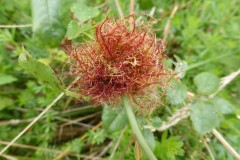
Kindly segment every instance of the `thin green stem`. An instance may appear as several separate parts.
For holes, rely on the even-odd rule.
[[[128,118],[130,125],[132,129],[132,130],[136,136],[139,143],[142,148],[145,152],[149,158],[151,160],[157,160],[157,159],[150,148],[149,147],[144,138],[142,134],[135,118],[135,116],[132,110],[132,109],[129,104],[128,99],[127,97],[124,97],[123,102]]]

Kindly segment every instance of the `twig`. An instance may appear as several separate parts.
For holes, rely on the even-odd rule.
[[[130,15],[134,14],[135,13],[134,10],[135,0],[130,0]]]
[[[173,18],[175,14],[178,9],[178,5],[175,5],[171,13],[169,20],[168,20],[166,25],[164,29],[163,38],[164,42],[166,40],[170,27],[171,21]]]
[[[16,143],[15,143],[11,146],[16,147],[28,149],[35,150],[40,150],[45,152],[56,153],[58,154],[64,152],[60,150],[59,150],[44,148],[34,146],[22,144]],[[76,157],[86,158],[90,158],[88,159],[93,158],[86,155],[82,155],[71,153],[68,154],[68,155]],[[0,144],[7,145],[11,142],[3,141],[0,140]]]
[[[99,151],[97,150],[93,152],[88,156],[94,157],[93,158],[93,160],[95,156],[96,158],[96,154],[97,155]],[[85,160],[86,160],[86,158],[82,159]],[[101,146],[100,148],[102,148]]]
[[[7,125],[17,125],[21,123],[24,123],[32,121],[34,118],[30,118],[28,119],[13,119],[6,121],[0,121],[0,126]]]
[[[38,147],[24,144],[15,143],[11,146],[16,147],[28,149],[35,150],[40,150],[44,151],[49,152],[59,153],[63,151],[56,150],[45,148]],[[5,141],[1,141],[0,139],[0,144],[4,145],[8,145],[10,142]]]
[[[149,125],[144,126],[144,128],[147,128],[151,130],[152,131],[163,131],[175,125],[182,120],[186,118],[190,115],[190,110],[188,105],[184,107],[175,112],[171,117],[169,117],[167,122],[163,123],[163,125],[159,128],[154,127]],[[240,74],[240,69],[239,69],[235,72],[233,72],[229,74],[229,75],[222,78],[221,79],[221,83],[219,88],[219,92],[221,90],[235,78]],[[188,92],[188,93],[190,100],[191,101],[192,101],[192,97],[194,97],[194,94],[190,92]],[[210,97],[213,98],[213,96]],[[226,82],[227,79],[227,84]],[[214,96],[216,95],[215,93]]]
[[[102,124],[101,122],[99,123],[90,130],[92,132],[99,128]],[[80,137],[80,140],[84,140],[86,137],[86,135],[82,135],[84,136]]]
[[[66,101],[63,107],[61,108],[64,110],[66,110],[73,98],[74,97],[69,97]]]
[[[18,159],[12,156],[4,154],[2,154],[1,157],[6,158],[8,160],[18,160]]]
[[[112,140],[105,148],[104,146],[104,149],[96,156],[101,157],[106,154],[106,153],[113,144]]]
[[[153,7],[152,8],[149,14],[150,17],[154,17],[153,16],[155,12],[156,8],[155,6]]]
[[[160,128],[156,128],[152,126],[146,125],[148,126],[144,126],[144,128],[149,129],[153,132],[157,131],[161,131],[160,132],[165,130],[175,125],[182,120],[186,118],[190,115],[190,111],[189,106],[186,106],[182,108],[176,112],[170,117],[169,117],[167,122],[164,122]]]
[[[216,92],[209,96],[211,98],[212,98],[217,94],[228,84],[240,74],[240,69],[239,69],[235,72],[233,72],[227,76],[222,78],[221,81],[221,82],[220,86]]]
[[[61,153],[55,158],[52,160],[59,160],[63,158],[64,157],[69,154],[70,150],[70,148],[68,148]]]
[[[93,105],[88,105],[90,106],[85,106],[77,108],[69,109],[65,111],[62,111],[60,114],[60,115],[65,114],[72,112],[83,110],[91,108],[93,108]]]
[[[204,139],[206,138],[203,138],[203,142],[209,153],[212,160],[215,160],[214,156],[206,140]]]
[[[112,160],[117,149],[124,134],[127,128],[126,126],[121,133],[116,144],[115,145],[110,157],[109,160]]]
[[[65,122],[72,122],[74,123],[72,124],[78,125],[82,127],[88,128],[92,128],[94,126],[80,122],[74,122],[72,120],[64,118],[58,116],[54,116],[55,119]]]
[[[13,24],[15,25],[0,25],[0,28],[21,28],[32,27],[32,24],[27,24],[19,25]]]
[[[46,109],[43,110],[32,122],[19,133],[10,143],[1,150],[0,155],[1,155],[13,144],[24,134],[40,119],[57,101],[63,97],[64,93],[63,92],[55,98],[46,108]]]
[[[132,137],[129,141],[128,145],[127,146],[122,153],[118,159],[118,160],[122,160],[123,157],[130,147],[133,142],[133,138]]]
[[[214,135],[223,145],[237,160],[240,160],[240,156],[236,151],[224,138],[216,129],[213,129],[212,132]]]
[[[69,153],[71,149],[69,146],[67,149],[66,149],[58,155],[56,158],[58,158],[58,160],[60,160],[62,157],[62,153],[64,152],[65,155],[69,154]],[[93,131],[100,127],[101,126],[101,122],[99,123],[94,127],[90,130]],[[80,136],[80,140],[84,140],[86,137],[85,133],[81,138]],[[60,156],[61,156],[61,157],[60,158]]]
[[[119,15],[122,20],[123,17],[123,12],[120,5],[118,0],[114,0],[115,2],[115,4],[117,8]]]
[[[65,126],[73,124],[87,119],[94,117],[102,112],[97,112],[83,117],[78,118],[74,120],[70,120],[70,121],[63,124],[60,126]]]
[[[65,123],[60,125],[60,128],[59,137],[61,137],[63,129],[65,126],[73,124],[78,125],[82,127],[88,128],[92,128],[94,126],[91,126],[91,125],[79,122],[80,121],[82,121],[90,118],[95,117],[96,114],[99,114],[99,112],[95,112],[97,113],[93,113],[93,114],[78,118],[79,119],[71,120],[59,117],[53,117],[55,118],[62,121],[67,122]]]
[[[0,151],[0,155],[1,155],[13,144],[24,134],[40,119],[57,101],[63,97],[64,93],[63,91],[62,93],[61,93],[46,107],[34,120],[19,133],[11,142]],[[76,78],[73,83],[79,79],[80,78]],[[68,89],[72,86],[70,85],[70,86],[66,88]]]
[[[135,135],[134,137],[135,144],[134,149],[135,159],[138,160],[142,160],[143,154],[142,156],[142,151],[139,143],[138,142],[137,138],[136,137]]]

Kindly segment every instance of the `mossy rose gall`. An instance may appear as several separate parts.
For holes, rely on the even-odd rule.
[[[95,104],[108,103],[114,104],[116,105],[120,103],[123,96],[128,95],[132,103],[139,107],[144,108],[155,107],[160,103],[157,86],[165,86],[169,77],[169,71],[164,67],[163,62],[165,58],[164,53],[164,44],[162,40],[157,40],[155,35],[149,31],[147,27],[143,25],[137,25],[133,15],[126,18],[119,20],[108,18],[96,26],[95,31],[95,40],[87,42],[84,44],[77,44],[71,45],[63,44],[63,46],[72,61],[71,66],[71,76],[79,76],[80,78],[74,85],[75,91],[85,96],[88,96]]]

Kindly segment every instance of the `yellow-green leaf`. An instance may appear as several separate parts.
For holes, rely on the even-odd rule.
[[[59,91],[63,89],[64,87],[64,86],[55,74],[53,70],[49,66],[34,59],[32,57],[27,51],[23,49],[23,52],[20,54],[19,59],[19,65],[24,69],[30,74],[47,86],[56,91]]]

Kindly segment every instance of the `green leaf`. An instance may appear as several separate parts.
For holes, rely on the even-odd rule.
[[[77,22],[72,20],[69,24],[68,27],[67,34],[66,32],[66,37],[70,40],[75,38],[79,36],[79,34],[84,32],[90,29],[91,27],[91,23],[88,23],[81,26],[83,27],[80,27],[77,23]]]
[[[90,101],[89,97],[87,97],[83,95],[76,93],[66,89],[64,89],[64,93],[68,96],[75,98],[83,98],[83,99],[88,101],[89,99]]]
[[[166,60],[162,60],[164,61],[162,62],[165,67],[168,68],[172,68],[173,67],[173,63],[174,63],[172,59],[164,59]]]
[[[80,98],[81,96],[81,95],[66,89],[65,88],[64,93],[68,96],[76,98]]]
[[[18,80],[14,77],[10,75],[2,74],[1,72],[0,77],[0,86],[3,85],[11,83],[15,81],[16,81]]]
[[[204,72],[199,74],[194,78],[194,82],[197,87],[197,89],[200,94],[209,95],[213,93],[218,90],[220,79],[218,77],[211,73],[207,72]]]
[[[82,4],[77,4],[72,7],[71,10],[76,18],[82,23],[86,21],[99,15],[99,10],[91,7],[89,7],[81,3]]]
[[[156,128],[157,128],[161,127],[162,123],[162,122],[161,118],[157,117],[153,117],[152,122],[152,126]]]
[[[151,150],[154,150],[155,148],[155,143],[154,134],[148,129],[143,129],[142,132],[143,135]]]
[[[81,151],[84,145],[84,142],[79,139],[81,138],[76,138],[76,139],[69,141],[64,148],[64,150],[70,148],[71,148],[71,153],[79,153],[77,154],[81,153]]]
[[[14,102],[13,99],[7,98],[9,97],[4,97],[0,96],[1,103],[0,104],[0,111],[6,108],[13,108],[14,106],[13,107]]]
[[[71,22],[69,23],[67,31],[66,36],[69,40],[76,38],[80,33],[80,28],[77,23],[78,22],[71,20],[73,21],[69,21]]]
[[[181,78],[180,79],[184,77],[188,68],[188,66],[187,62],[180,59],[181,58],[176,55],[174,55],[174,59],[175,57],[177,61],[178,62],[173,64],[175,64],[175,73],[177,73],[177,77]]]
[[[188,65],[186,61],[182,61],[175,64],[175,73],[177,73],[177,77],[179,77],[181,79],[185,76],[187,68],[188,68]]]
[[[33,24],[32,28],[35,36],[40,39],[43,43],[51,45],[56,45],[60,42],[63,37],[65,33],[65,26],[60,22],[60,18],[59,13],[61,12],[60,7],[60,0],[32,0],[32,8]]]
[[[228,114],[233,113],[232,105],[226,100],[218,97],[215,97],[212,101],[216,108],[218,110],[223,114]]]
[[[19,59],[19,65],[24,69],[30,74],[52,89],[56,91],[61,91],[64,87],[64,86],[58,78],[54,75],[54,71],[48,66],[32,58],[30,54],[27,51],[23,50],[23,53],[20,54]]]
[[[214,128],[219,126],[221,121],[222,121],[222,115],[214,105],[214,104],[210,102],[203,99],[199,99],[199,100],[195,102],[190,106],[191,112],[191,113],[190,117],[194,127],[197,132],[203,135],[209,132]]]
[[[167,100],[169,103],[174,105],[182,103],[186,98],[187,96],[187,90],[185,85],[178,81],[175,80],[170,83],[170,87],[167,88],[166,93]]]
[[[111,132],[115,132],[120,130],[124,128],[126,125],[128,121],[125,111],[122,107],[118,109],[116,108],[113,109],[108,106],[104,106],[102,117],[102,120],[103,126],[107,131]]]
[[[85,134],[87,137],[88,142],[94,144],[99,145],[103,143],[108,136],[108,135],[104,129],[98,129],[94,131],[90,131]]]
[[[163,135],[162,136],[162,140],[160,144],[157,140],[155,151],[154,152],[156,156],[162,160],[175,160],[176,158],[176,156],[182,156],[184,154],[184,150],[182,149],[183,143],[180,138],[181,137],[175,136],[173,136],[167,139],[167,136],[165,131]]]

